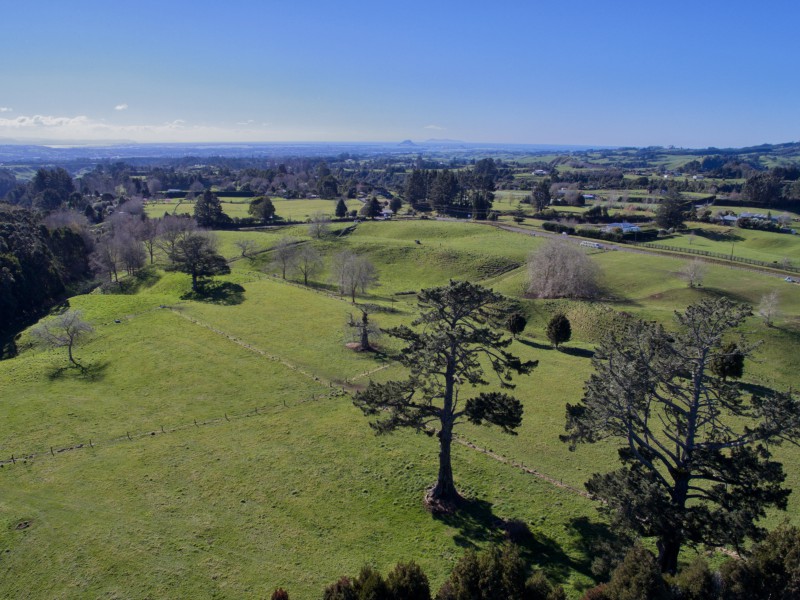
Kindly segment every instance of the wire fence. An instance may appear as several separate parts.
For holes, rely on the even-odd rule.
[[[800,267],[796,267],[789,264],[782,264],[777,261],[771,262],[762,261],[736,256],[732,253],[728,254],[701,250],[690,248],[677,247],[649,242],[641,242],[634,244],[637,246],[670,251],[713,258],[756,266],[787,271],[796,273],[800,273]]]

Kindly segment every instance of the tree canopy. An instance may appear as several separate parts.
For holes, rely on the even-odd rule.
[[[199,292],[199,284],[204,278],[230,273],[230,268],[225,258],[217,253],[215,239],[209,234],[205,232],[194,232],[177,241],[171,258],[176,269],[188,274],[192,277],[192,291]]]
[[[800,404],[787,392],[745,397],[740,386],[714,374],[712,364],[727,351],[724,339],[751,314],[750,308],[722,298],[701,301],[676,314],[678,330],[670,333],[659,325],[630,318],[604,338],[592,360],[595,372],[587,382],[582,403],[567,406],[567,435],[561,437],[574,449],[577,443],[590,443],[609,438],[623,441],[619,453],[622,467],[613,473],[593,475],[585,487],[600,499],[617,524],[646,537],[656,537],[661,571],[675,573],[680,548],[685,544],[738,545],[747,537],[757,537],[763,533],[755,524],[769,506],[784,508],[790,491],[781,486],[785,476],[781,464],[772,460],[768,445],[796,439],[800,428]],[[754,348],[740,340],[738,351],[746,357]]]
[[[439,451],[439,471],[436,485],[429,491],[428,500],[435,505],[451,505],[458,502],[459,496],[454,484],[451,462],[451,446],[455,425],[466,420],[478,425],[484,423],[499,426],[505,433],[512,433],[522,422],[522,405],[516,398],[502,391],[481,392],[476,396],[464,398],[462,392],[476,386],[485,386],[490,383],[485,377],[485,364],[495,374],[501,389],[512,389],[511,374],[527,374],[537,365],[535,361],[524,362],[505,350],[512,341],[495,330],[495,324],[503,322],[502,296],[479,285],[466,282],[451,281],[447,286],[425,289],[418,294],[419,317],[411,323],[418,331],[405,325],[386,330],[387,334],[407,343],[398,359],[409,371],[408,379],[380,384],[370,383],[367,389],[356,394],[353,403],[372,419],[371,426],[379,433],[388,433],[402,427],[428,432],[431,427],[438,427]]]

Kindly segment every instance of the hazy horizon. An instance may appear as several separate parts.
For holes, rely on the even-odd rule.
[[[6,34],[0,39],[2,90],[0,94],[0,136],[30,143],[177,143],[365,143],[450,138],[466,143],[593,146],[742,147],[800,139],[800,116],[795,108],[800,85],[794,77],[794,29],[800,6],[781,0],[768,11],[744,1],[702,3],[678,2],[656,13],[647,5],[626,0],[610,6],[584,1],[563,5],[508,1],[477,7],[449,1],[432,4],[412,0],[400,6],[356,2],[251,3],[234,0],[223,5],[202,0],[190,7],[149,0],[108,10],[106,3],[88,0],[77,5],[42,1],[5,6]]]

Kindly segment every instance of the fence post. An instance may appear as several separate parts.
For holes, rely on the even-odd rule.
[[[52,445],[50,448],[51,455],[54,456],[54,453]]]

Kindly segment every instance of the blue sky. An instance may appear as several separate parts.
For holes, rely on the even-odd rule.
[[[15,0],[0,5],[4,26],[0,41],[0,139],[180,141],[392,141],[446,138],[475,142],[618,145],[735,146],[800,140],[800,45],[796,38],[800,3],[780,0],[769,2],[720,1],[690,2],[542,2],[534,1],[454,2],[268,1],[120,2]]]

